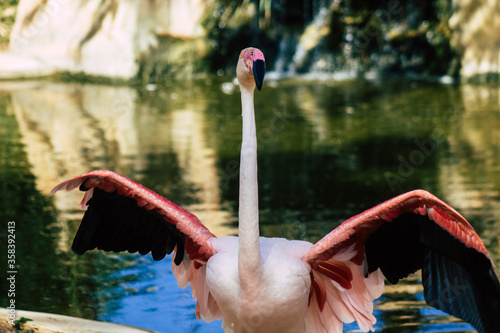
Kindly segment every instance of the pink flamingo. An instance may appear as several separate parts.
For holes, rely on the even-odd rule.
[[[223,327],[226,332],[342,332],[343,323],[356,322],[362,331],[374,330],[373,301],[381,295],[384,287],[384,277],[393,284],[421,268],[426,303],[470,322],[481,333],[500,333],[500,284],[485,246],[470,224],[450,206],[426,191],[416,190],[397,196],[347,220],[315,244],[303,241],[259,237],[258,185],[257,180],[257,146],[253,98],[255,87],[261,90],[265,71],[264,53],[255,48],[247,48],[241,52],[237,66],[237,76],[241,92],[243,129],[240,168],[239,221],[238,237],[216,238],[194,215],[134,181],[110,171],[98,170],[75,177],[56,186],[51,193],[64,189],[69,190],[79,187],[85,194],[80,206],[86,211],[71,248],[79,255],[90,249],[137,252],[144,255],[150,252],[156,261],[173,252],[173,270],[179,285],[185,288],[189,282],[197,301],[196,316],[207,321],[223,318]]]

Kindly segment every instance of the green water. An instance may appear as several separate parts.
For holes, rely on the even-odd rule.
[[[6,253],[7,221],[16,221],[16,306],[21,309],[52,312],[129,324],[165,332],[221,332],[220,322],[206,324],[195,319],[190,291],[177,288],[168,259],[155,264],[149,256],[92,252],[78,257],[68,250],[82,214],[78,207],[80,193],[58,193],[54,198],[48,195],[49,190],[62,180],[93,169],[111,169],[140,182],[195,213],[218,236],[235,234],[237,222],[238,165],[241,134],[239,89],[231,85],[231,78],[211,77],[187,82],[173,82],[167,86],[136,88],[42,82],[0,83],[0,197],[1,253]],[[263,90],[256,93],[257,129],[259,144],[259,182],[262,235],[317,241],[345,219],[389,198],[415,188],[427,189],[452,205],[470,221],[483,239],[496,265],[500,266],[500,88],[484,86],[454,86],[407,80],[378,80],[320,81],[295,79],[279,81],[267,80]],[[469,332],[472,327],[425,306],[416,275],[396,286],[391,286],[376,304],[377,332]],[[0,306],[9,304],[6,280],[1,279]],[[7,271],[6,255],[2,255],[2,270]],[[355,330],[357,325],[346,325],[346,331]]]

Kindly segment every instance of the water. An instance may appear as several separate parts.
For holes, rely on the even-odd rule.
[[[93,169],[104,168],[114,170],[140,182],[194,213],[219,237],[236,233],[238,167],[241,126],[239,91],[228,78],[210,77],[189,82],[173,82],[167,86],[149,86],[145,89],[37,81],[0,84],[0,220],[5,229],[7,221],[16,221],[17,260],[16,301],[18,308],[66,314],[127,324],[164,332],[221,332],[220,321],[209,324],[195,320],[191,291],[178,288],[171,272],[170,259],[155,263],[150,256],[93,252],[78,257],[69,250],[82,213],[77,207],[82,193],[58,193],[54,198],[47,195],[51,188],[62,180]],[[423,188],[437,195],[459,210],[474,226],[490,251],[496,265],[500,266],[500,122],[499,89],[485,86],[456,86],[406,80],[289,80],[266,81],[264,89],[256,94],[261,222],[262,235],[316,241],[347,218],[393,196],[415,188]],[[471,326],[424,305],[419,274],[415,275],[395,286],[388,286],[382,298],[376,302],[377,332],[471,332]],[[0,300],[2,307],[9,300],[3,291]],[[346,331],[356,332],[357,325],[345,325]],[[7,253],[3,240],[0,251]]]

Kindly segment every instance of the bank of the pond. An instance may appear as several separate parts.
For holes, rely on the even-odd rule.
[[[3,332],[29,332],[33,330],[38,333],[77,333],[81,332],[92,333],[152,333],[156,331],[147,330],[130,326],[90,320],[73,317],[54,314],[28,311],[16,310],[16,320],[13,322],[19,326],[15,327],[9,322],[9,309],[4,308],[0,308],[0,330]]]

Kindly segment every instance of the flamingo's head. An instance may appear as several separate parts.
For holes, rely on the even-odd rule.
[[[255,86],[259,91],[261,88],[263,83],[265,72],[265,59],[263,54],[260,50],[256,48],[251,47],[245,49],[241,51],[239,59],[237,66],[237,77],[240,85],[244,86],[247,88],[254,89]]]

